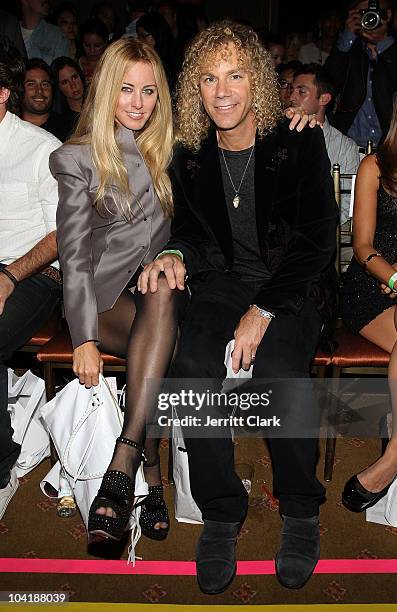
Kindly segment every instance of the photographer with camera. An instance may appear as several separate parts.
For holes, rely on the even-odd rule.
[[[392,112],[393,97],[397,90],[397,45],[395,40],[389,33],[391,15],[390,0],[357,0],[350,3],[344,31],[339,36],[336,47],[332,51],[325,65],[336,86],[336,103],[330,119],[333,125],[356,142],[360,149],[364,154],[367,141],[371,140],[376,147],[389,128]]]

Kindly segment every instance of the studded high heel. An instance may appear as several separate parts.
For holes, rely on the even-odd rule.
[[[140,503],[142,510],[141,508],[140,521],[141,531],[143,535],[151,539],[158,540],[163,540],[167,537],[169,530],[169,516],[166,504],[163,495],[163,484],[153,485],[148,487],[148,496]],[[156,523],[168,523],[166,528],[162,527],[155,529]],[[159,466],[159,461],[149,466],[146,462],[145,469],[152,467]]]
[[[128,475],[123,472],[116,470],[110,470],[104,474],[101,486],[90,507],[88,525],[88,532],[89,540],[104,539],[120,540],[127,528],[130,517],[134,499],[134,483]],[[143,447],[134,441],[121,436],[117,438],[116,443],[122,443],[136,448],[143,457]],[[111,517],[95,512],[100,508],[106,508],[111,507],[117,517]]]

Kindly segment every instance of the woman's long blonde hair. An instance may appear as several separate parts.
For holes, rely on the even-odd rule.
[[[116,126],[115,113],[125,74],[131,63],[143,61],[152,65],[158,92],[158,100],[151,116],[140,133],[136,137],[136,141],[151,175],[154,187],[164,212],[168,215],[172,215],[173,207],[171,185],[167,170],[172,155],[173,135],[171,101],[166,76],[158,55],[150,46],[134,38],[125,38],[112,43],[105,51],[98,64],[74,134],[68,142],[72,144],[90,144],[93,161],[98,174],[99,181],[95,201],[96,208],[100,214],[105,212],[106,208],[104,201],[105,192],[107,188],[112,190],[116,205],[125,218],[130,218],[132,213],[131,208],[133,197],[129,186],[127,169],[124,164],[121,151],[117,143],[115,135]]]
[[[230,44],[235,46],[241,64],[246,65],[250,74],[252,101],[252,107],[259,136],[262,136],[273,129],[282,117],[282,113],[277,84],[277,80],[270,55],[260,43],[256,34],[251,28],[241,24],[226,20],[211,24],[208,28],[196,36],[186,53],[179,80],[177,96],[178,127],[179,131],[178,136],[179,141],[188,148],[194,151],[198,151],[210,128],[211,121],[202,104],[200,90],[200,78],[202,69],[216,59],[220,52],[227,50]]]

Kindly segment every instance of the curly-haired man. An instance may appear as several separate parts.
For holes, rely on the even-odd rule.
[[[253,384],[262,385],[260,379],[284,379],[280,386],[283,405],[288,405],[288,421],[312,432],[318,412],[304,389],[323,323],[324,287],[332,285],[337,215],[324,139],[320,128],[293,131],[283,120],[271,58],[250,28],[231,22],[219,22],[202,31],[188,49],[180,79],[178,100],[179,140],[171,167],[175,208],[172,236],[165,250],[143,273],[138,284],[142,292],[156,291],[158,274],[165,273],[171,288],[183,289],[186,272],[192,296],[183,324],[179,347],[172,371],[173,377],[212,379],[214,388],[227,375],[224,363],[225,346],[234,335],[233,370],[248,369],[253,363]],[[200,588],[207,593],[220,593],[230,584],[236,571],[235,548],[237,536],[247,511],[247,492],[234,470],[232,437],[192,438],[185,439],[188,453],[192,494],[202,512],[204,526],[196,551],[197,575]],[[318,440],[312,437],[270,437],[268,441],[273,463],[274,487],[283,520],[283,536],[276,562],[278,579],[286,587],[299,588],[309,579],[319,558],[318,508],[325,492],[315,475]],[[303,380],[301,384],[284,384],[286,378]]]

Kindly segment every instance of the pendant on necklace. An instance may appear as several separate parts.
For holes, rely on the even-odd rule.
[[[233,200],[233,204],[234,208],[238,208],[240,202],[240,198],[238,194],[236,194]]]

